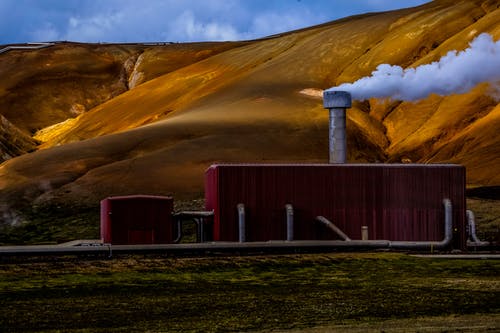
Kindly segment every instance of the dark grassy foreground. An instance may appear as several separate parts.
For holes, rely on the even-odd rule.
[[[406,331],[417,331],[422,322],[439,320],[448,328],[455,319],[464,326],[471,317],[470,328],[479,327],[476,318],[484,318],[481,330],[500,331],[500,260],[446,260],[416,258],[401,254],[389,253],[367,254],[329,254],[252,257],[172,258],[153,258],[133,257],[109,260],[63,261],[20,263],[2,263],[0,267],[0,332],[55,332],[212,331],[281,330],[300,329],[306,331],[312,327],[348,328],[357,327],[363,331],[380,326],[380,322],[401,323]]]

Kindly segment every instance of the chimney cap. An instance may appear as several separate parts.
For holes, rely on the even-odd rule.
[[[350,108],[352,103],[352,99],[350,93],[346,91],[341,91],[325,90],[323,93],[323,102],[324,108],[330,109],[331,108]]]

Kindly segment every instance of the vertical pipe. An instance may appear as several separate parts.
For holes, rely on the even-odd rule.
[[[330,119],[329,120],[329,163],[345,163],[347,155],[346,126],[346,108],[350,108],[352,103],[350,92],[325,90],[323,94],[323,103],[325,108],[329,110]]]
[[[476,234],[475,217],[473,211],[469,210],[466,210],[466,214],[468,223],[469,238],[471,239],[471,242],[466,243],[470,246],[476,246],[474,247],[481,246],[488,246],[490,243],[486,241],[482,241],[478,238]]]
[[[446,198],[442,201],[445,211],[445,237],[442,243],[446,244],[446,245],[451,242],[453,236],[452,215],[452,204],[450,199]]]
[[[481,242],[476,235],[475,224],[475,217],[473,211],[470,210],[466,210],[467,222],[468,222],[469,232],[470,239],[474,242]]]
[[[176,243],[179,243],[182,238],[182,222],[180,218],[179,217],[175,217],[177,224],[177,236],[175,240],[172,242]]]
[[[329,154],[329,164],[338,163],[345,163],[346,161],[347,144],[346,137],[346,114],[345,109],[341,108],[330,108],[329,111],[330,116],[329,121],[329,145],[330,149]]]
[[[294,237],[294,219],[293,221],[294,215],[293,206],[290,204],[286,204],[285,207],[286,211],[287,231],[287,241],[293,241]]]
[[[368,226],[362,226],[361,228],[361,232],[362,240],[368,240],[369,238]]]
[[[195,222],[197,227],[197,242],[200,243],[204,242],[204,221],[203,217],[192,218]]]
[[[242,243],[246,241],[245,236],[245,208],[243,203],[239,203],[237,206],[238,215],[239,231],[239,242]]]

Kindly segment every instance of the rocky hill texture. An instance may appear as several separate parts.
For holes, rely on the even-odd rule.
[[[407,68],[435,61],[451,50],[464,50],[470,41],[483,32],[489,33],[495,41],[500,39],[500,4],[495,0],[437,0],[421,7],[355,16],[313,27],[256,40],[240,42],[134,45],[57,43],[53,46],[37,50],[13,50],[0,54],[0,156],[4,161],[0,166],[0,224],[9,225],[23,222],[23,213],[37,206],[75,203],[75,207],[94,205],[107,196],[133,194],[172,194],[177,198],[192,198],[202,196],[204,170],[213,162],[326,162],[328,158],[328,114],[315,92],[369,75],[379,64],[386,63]],[[491,84],[481,83],[467,93],[445,96],[433,95],[415,102],[373,99],[356,102],[348,112],[348,161],[353,162],[415,162],[424,163],[447,162],[464,164],[467,168],[467,182],[472,185],[500,185],[500,95]]]

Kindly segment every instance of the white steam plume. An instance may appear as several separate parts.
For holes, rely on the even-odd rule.
[[[385,64],[380,64],[370,76],[362,78],[353,83],[345,83],[327,90],[338,90],[350,92],[353,99],[360,100],[371,98],[390,98],[400,100],[416,100],[427,97],[431,93],[442,95],[448,95],[454,93],[465,93],[481,82],[490,82],[496,84],[500,79],[500,41],[494,42],[492,36],[486,33],[482,33],[471,42],[469,48],[459,52],[455,50],[449,52],[438,61],[412,68],[404,69],[400,66]]]

